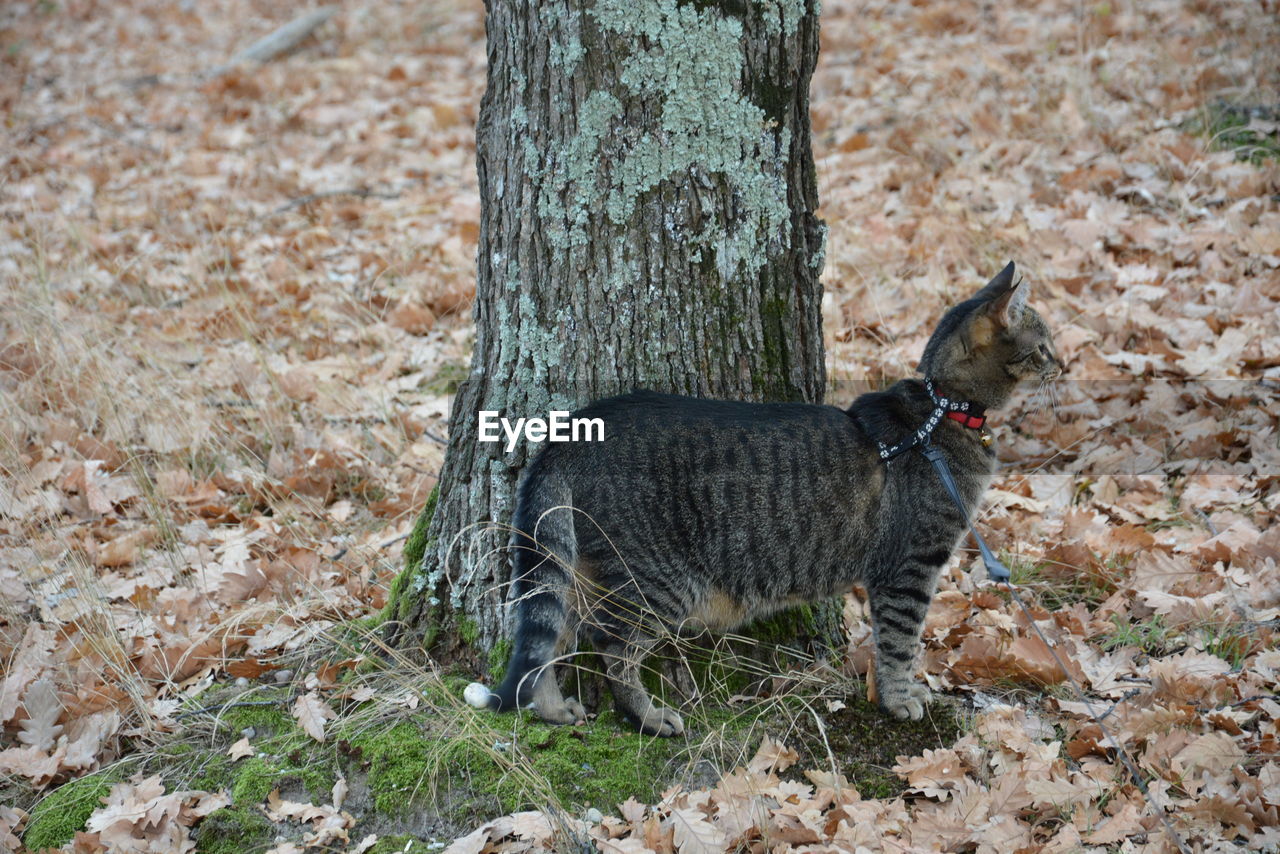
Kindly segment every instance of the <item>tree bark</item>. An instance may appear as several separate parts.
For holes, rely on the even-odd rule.
[[[591,400],[637,387],[731,399],[821,401],[825,382],[820,307],[825,228],[815,215],[817,195],[808,116],[808,88],[818,51],[817,0],[738,2],[655,0],[487,0],[488,79],[476,137],[481,206],[474,359],[452,409],[449,444],[434,512],[427,512],[411,550],[415,559],[394,585],[388,609],[390,640],[400,646],[422,644],[437,658],[478,657],[505,636],[508,524],[518,474],[538,446],[477,442],[479,410],[496,410],[510,420],[576,408]]]

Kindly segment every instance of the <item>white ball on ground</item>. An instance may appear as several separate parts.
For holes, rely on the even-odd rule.
[[[479,709],[487,708],[489,699],[491,695],[489,689],[481,683],[473,682],[468,685],[464,691],[464,700],[473,707]]]

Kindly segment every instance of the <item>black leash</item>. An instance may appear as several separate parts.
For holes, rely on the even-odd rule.
[[[931,462],[950,497],[960,511],[977,543],[990,579],[998,585],[1002,585],[1021,608],[1030,626],[1046,647],[1078,697],[1125,767],[1134,783],[1144,796],[1153,814],[1157,816],[1168,834],[1182,854],[1192,854],[1191,850],[1172,825],[1165,809],[1158,804],[1139,774],[1129,754],[1117,740],[1102,721],[1111,710],[1099,716],[1082,688],[1068,670],[1054,646],[1039,628],[1031,611],[1010,581],[1010,570],[996,558],[974,526],[964,506],[963,500],[942,452],[928,441],[929,435],[938,422],[934,421],[909,447],[920,445],[922,454]],[[885,458],[882,444],[881,457]]]
[[[921,449],[923,454],[932,464],[949,495],[961,513],[977,543],[989,577],[993,582],[1009,584],[1011,576],[1010,570],[993,554],[973,524],[964,506],[963,500],[942,452],[936,447],[926,442]]]

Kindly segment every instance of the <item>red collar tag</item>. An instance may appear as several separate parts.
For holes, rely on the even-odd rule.
[[[946,417],[956,421],[969,429],[980,429],[985,424],[985,417],[973,416],[963,412],[954,411],[946,413]]]

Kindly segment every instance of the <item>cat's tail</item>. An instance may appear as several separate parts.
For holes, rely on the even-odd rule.
[[[513,648],[504,679],[498,687],[491,691],[479,683],[470,684],[463,695],[473,707],[503,711],[528,705],[540,679],[556,679],[550,665],[557,654],[560,639],[566,628],[573,568],[577,557],[571,494],[563,479],[555,475],[539,475],[535,468],[521,484],[512,523],[513,581],[511,595],[514,629]]]

